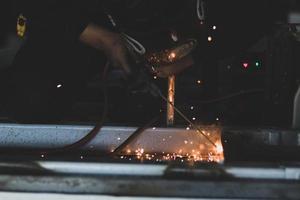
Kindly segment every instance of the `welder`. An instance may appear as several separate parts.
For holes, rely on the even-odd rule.
[[[18,21],[18,35],[25,38],[25,43],[15,58],[11,80],[13,95],[11,103],[14,117],[18,122],[50,122],[61,118],[70,108],[71,102],[83,93],[84,85],[91,75],[99,72],[107,57],[112,66],[121,68],[126,75],[130,75],[132,71],[126,42],[120,33],[124,31],[130,35],[131,33],[139,38],[141,32],[155,35],[154,31],[159,30],[160,36],[170,39],[169,34],[163,35],[175,25],[171,23],[167,26],[164,19],[173,18],[178,15],[184,15],[177,10],[190,9],[190,3],[185,3],[181,1],[168,0],[163,2],[159,1],[144,1],[134,0],[122,1],[118,0],[100,1],[95,0],[86,2],[49,0],[50,1],[26,1],[22,8]],[[172,67],[168,66],[157,69],[158,76],[166,77],[171,74],[178,72],[192,64],[190,59]],[[190,1],[195,5],[195,1]],[[173,15],[176,10],[177,15]],[[147,42],[151,44],[152,40]],[[130,27],[134,24],[134,28]]]
[[[178,28],[188,30],[191,24],[199,24],[203,13],[199,2],[204,2],[199,0],[184,1],[180,0],[167,0],[163,1],[155,0],[148,1],[142,0],[92,0],[87,3],[81,1],[71,2],[63,2],[56,0],[48,0],[40,2],[30,0],[25,2],[17,2],[23,4],[18,21],[18,34],[26,38],[25,44],[17,55],[14,63],[11,81],[13,94],[11,105],[15,120],[27,122],[38,121],[49,122],[61,118],[68,110],[77,97],[85,95],[84,85],[91,76],[102,71],[101,66],[104,66],[105,58],[109,58],[111,64],[118,67],[128,74],[131,70],[131,65],[127,58],[128,52],[120,33],[123,32],[145,47],[148,51],[168,48],[173,41],[170,36],[170,30]],[[235,55],[231,52],[238,52],[260,37],[266,27],[261,13],[265,10],[263,4],[257,7],[257,0],[246,3],[235,0],[221,2],[216,0],[206,1],[206,6],[214,9],[209,9],[208,15],[211,21],[223,35],[217,34],[219,42],[213,42],[207,45],[201,40],[201,46],[206,47],[201,50],[202,59],[205,52],[210,52],[213,61],[218,59],[217,55]],[[162,67],[157,70],[158,76],[164,77],[181,70],[193,62],[190,60],[184,60],[172,66]],[[205,82],[208,90],[212,92],[216,90],[215,68],[206,68],[206,77],[210,77]],[[207,41],[207,31],[197,32],[193,30],[187,32],[205,36]],[[251,37],[244,37],[249,32],[253,32]],[[256,15],[251,15],[254,9]]]

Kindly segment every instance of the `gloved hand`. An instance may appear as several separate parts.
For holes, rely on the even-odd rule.
[[[92,24],[89,24],[85,29],[81,35],[80,37],[80,41],[105,53],[105,54],[110,61],[113,66],[115,67],[119,67],[124,70],[124,71],[127,75],[131,74],[131,71],[129,63],[129,54],[128,50],[126,46],[126,41],[124,41],[123,37],[118,33],[112,32],[100,26]]]
[[[126,81],[125,85],[127,85],[129,90],[134,93],[135,92],[151,93],[152,90],[150,80],[151,74],[147,72],[141,62],[140,65],[136,62],[135,55],[130,46],[121,34],[112,32],[102,27],[93,24],[89,24],[86,28],[80,37],[80,41],[105,53],[107,57],[110,61],[113,66],[121,68],[128,76],[124,77]]]

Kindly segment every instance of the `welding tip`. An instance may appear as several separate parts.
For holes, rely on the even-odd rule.
[[[190,120],[186,116],[183,112],[182,112],[171,102],[161,93],[159,93],[160,97],[165,101],[170,104],[179,115],[187,122],[199,133],[206,138],[209,142],[210,143],[215,147],[217,147],[217,146],[203,131]]]

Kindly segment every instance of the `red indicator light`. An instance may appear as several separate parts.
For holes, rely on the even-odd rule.
[[[249,67],[249,63],[243,63],[243,66],[245,69]]]

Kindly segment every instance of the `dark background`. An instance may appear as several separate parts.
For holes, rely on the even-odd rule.
[[[193,55],[196,61],[195,65],[177,77],[176,105],[186,113],[191,118],[196,118],[197,122],[206,124],[219,123],[224,125],[247,126],[266,126],[289,127],[292,121],[293,97],[297,88],[299,76],[297,67],[299,63],[299,44],[293,36],[297,27],[289,22],[288,17],[292,11],[299,10],[299,1],[277,1],[257,0],[239,1],[235,0],[221,1],[206,1],[207,18],[203,25],[188,14],[189,5],[181,6],[185,1],[177,1],[173,4],[167,5],[170,9],[170,17],[182,12],[180,20],[172,17],[164,19],[167,24],[179,23],[179,31],[184,35],[196,37],[200,43]],[[23,41],[15,35],[16,20],[24,5],[16,1],[4,1],[0,7],[0,74],[1,82],[0,119],[5,122],[15,122],[10,104],[11,100],[9,94],[11,88],[6,84],[9,82],[7,74],[15,73],[10,67],[15,54]],[[99,73],[94,66],[91,71],[84,72],[90,76],[86,83],[77,88],[81,91],[79,97],[68,103],[73,106],[62,116],[58,116],[50,123],[88,123],[97,121],[103,108],[103,99],[101,89],[101,71],[105,59],[87,48],[82,50],[83,55],[88,56],[90,65],[99,66]],[[122,85],[113,81],[109,81],[109,106],[108,123],[122,125],[141,125],[165,107],[165,103],[148,95],[142,94],[132,95],[125,90]],[[145,21],[142,29],[138,22],[124,20],[124,27],[129,30],[139,30],[149,34],[149,30],[159,30],[161,24],[152,20]],[[147,6],[139,7],[139,13],[131,14],[120,4],[116,4],[116,12],[120,13],[121,19],[126,17],[130,18],[140,14],[150,18],[153,13],[143,12],[143,9],[147,10]],[[144,43],[151,43],[153,49],[163,43],[164,33],[157,32],[144,38]],[[155,82],[166,90],[166,80],[160,79]],[[25,119],[17,122],[38,123],[39,119],[30,121]],[[110,79],[115,79],[116,73],[110,72]],[[181,125],[185,124],[179,117],[176,124]],[[154,7],[162,7],[159,2],[154,2]],[[207,41],[208,36],[213,38],[212,42]],[[244,69],[245,62],[249,67]],[[165,120],[160,120],[162,126]],[[196,83],[201,79],[201,84]],[[83,73],[80,71],[71,73]],[[241,94],[242,90],[246,94]],[[217,29],[213,30],[214,25]],[[26,7],[34,6],[33,4]]]

